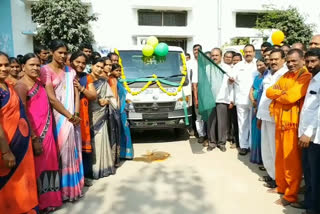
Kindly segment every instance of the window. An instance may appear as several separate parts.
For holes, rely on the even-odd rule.
[[[162,26],[162,13],[160,12],[139,12],[139,25],[154,26]]]
[[[264,15],[264,13],[248,13],[238,12],[240,13],[236,13],[236,27],[243,28],[251,28],[255,27],[256,23],[256,20],[260,17]]]
[[[186,26],[187,24],[187,12],[185,11],[163,11],[143,10],[138,10],[138,24],[144,26]]]

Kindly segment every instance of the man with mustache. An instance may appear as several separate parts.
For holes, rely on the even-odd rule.
[[[259,104],[257,115],[258,120],[257,125],[261,130],[261,152],[263,163],[268,175],[258,179],[266,182],[265,186],[271,188],[276,188],[275,179],[275,124],[274,120],[270,115],[269,107],[272,100],[266,97],[266,90],[276,82],[278,81],[278,79],[288,71],[287,67],[285,65],[285,55],[282,49],[275,49],[270,52],[269,60],[271,69],[268,72],[264,78],[262,85],[263,85],[263,92]]]
[[[269,109],[270,111],[270,115],[274,117],[276,130],[275,133],[276,148],[275,169],[275,177],[277,186],[276,193],[284,194],[276,203],[280,205],[286,206],[297,201],[297,195],[299,191],[300,184],[302,177],[301,150],[298,145],[298,135],[299,115],[308,86],[311,79],[311,74],[304,65],[303,51],[299,49],[291,49],[287,55],[287,66],[289,71],[285,74],[272,86],[267,89],[266,94],[267,97],[272,100]]]
[[[306,214],[320,214],[320,172],[319,168],[320,158],[320,97],[320,48],[315,48],[309,50],[305,55],[305,60],[307,68],[311,72],[313,77],[309,85],[300,117],[299,132],[299,146],[303,148],[302,153],[302,160],[306,189],[304,200],[304,204],[301,205],[306,208]]]
[[[232,85],[228,84],[229,75],[231,68],[230,66],[221,63],[222,61],[222,50],[219,48],[213,48],[211,51],[211,59],[221,68],[227,73],[223,75],[222,83],[220,88],[216,95],[216,105],[211,111],[211,113],[208,119],[207,126],[207,132],[209,144],[207,150],[211,151],[217,147],[223,152],[225,152],[226,148],[225,146],[227,138],[228,124],[227,117],[228,119],[228,107],[233,100],[233,89]],[[216,72],[218,71],[213,71]]]
[[[251,143],[250,131],[251,123],[251,105],[249,98],[249,93],[254,80],[254,77],[258,74],[256,66],[255,49],[253,45],[247,44],[244,48],[244,56],[245,60],[240,62],[234,66],[229,82],[234,85],[235,103],[237,107],[237,111],[239,132],[239,140],[240,148],[239,155],[245,155],[249,152],[249,148]]]

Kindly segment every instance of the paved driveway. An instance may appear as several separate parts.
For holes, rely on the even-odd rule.
[[[74,203],[66,203],[56,214],[98,214],[102,213],[111,214],[279,214],[283,213],[290,214],[302,213],[301,211],[291,208],[284,208],[273,203],[280,197],[276,194],[266,193],[266,188],[258,181],[259,175],[263,175],[256,166],[248,162],[248,156],[242,157],[238,155],[236,150],[229,149],[224,154],[217,149],[211,152],[207,152],[198,144],[194,138],[188,139],[183,135],[178,136],[170,130],[152,131],[140,133],[135,133],[134,138],[135,157],[145,154],[147,150],[167,151],[172,155],[168,160],[161,162],[148,163],[131,161],[126,161],[118,170],[116,175],[95,181],[93,186],[85,190],[85,197]]]

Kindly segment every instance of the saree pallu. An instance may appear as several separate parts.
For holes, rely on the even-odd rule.
[[[43,86],[37,82],[36,82],[27,95],[27,115],[31,126],[35,134],[40,137],[40,142],[42,143],[43,153],[39,156],[35,156],[35,166],[38,189],[39,201],[39,206],[40,210],[50,209],[62,206],[62,200],[60,188],[59,161],[58,162],[57,146],[55,142],[53,131],[53,126],[52,113],[46,92]]]
[[[91,136],[90,132],[89,111],[89,102],[86,96],[82,93],[80,93],[80,117],[81,119],[80,124],[81,130],[82,150],[84,174],[85,178],[92,178],[92,151]],[[80,85],[84,87],[88,90],[88,85],[94,82],[93,81],[91,77],[91,76],[86,73],[83,72],[78,74],[79,80]]]
[[[91,127],[92,136],[93,156],[93,166],[92,164],[93,172],[93,178],[97,179],[108,176],[115,173],[114,163],[113,158],[112,150],[111,149],[108,131],[108,111],[107,106],[100,106],[98,99],[104,99],[108,98],[113,97],[111,90],[106,80],[100,79],[94,82],[94,86],[97,92],[98,97],[95,101],[91,101],[89,107]]]
[[[14,168],[10,169],[5,166],[0,153],[0,213],[6,214],[29,213],[31,214],[38,213],[38,202],[36,178],[35,173],[33,153],[31,144],[30,131],[23,105],[18,96],[13,90],[12,86],[8,86],[8,91],[0,90],[0,120],[5,136],[9,143],[9,146],[16,159],[16,165]]]
[[[109,105],[108,114],[108,118],[109,136],[113,157],[113,159],[115,167],[119,167],[120,165],[120,154],[121,134],[121,117],[119,107],[118,87],[117,83],[118,83],[117,79],[112,77],[108,78],[108,82],[113,93],[115,100],[116,101],[114,105]]]
[[[129,159],[133,159],[133,148],[129,123],[127,119],[127,113],[125,108],[126,106],[126,95],[127,93],[125,89],[122,84],[118,80],[117,89],[118,87],[118,92],[120,107],[121,127],[121,134],[120,153],[120,158]]]
[[[73,201],[82,196],[82,191],[84,184],[84,174],[82,161],[81,140],[81,132],[79,126],[75,126],[69,122],[67,118],[54,109],[53,113],[55,121],[55,127],[54,132],[58,145],[59,156],[61,163],[61,185],[62,199],[64,200]],[[48,65],[41,67],[41,72],[42,80],[46,79],[46,85],[48,81],[52,81],[56,97],[72,115],[74,113],[75,103],[73,81],[76,75],[75,71],[67,66],[65,66],[64,71],[58,74],[54,73]]]
[[[112,152],[114,164],[115,167],[119,167],[120,165],[120,153],[121,133],[121,120],[120,111],[116,108],[115,108],[111,105],[109,105],[108,116],[108,120],[109,136]]]
[[[257,128],[257,120],[258,120],[256,116],[257,111],[257,107],[253,107],[252,109],[252,113],[251,134],[252,141],[250,157],[250,162],[258,164],[262,164],[261,145],[261,132],[262,131]],[[263,76],[259,75],[255,77],[253,84],[253,97],[257,102],[257,106],[259,102],[261,97],[262,92],[262,86]]]

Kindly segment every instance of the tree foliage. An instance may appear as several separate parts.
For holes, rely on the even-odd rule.
[[[231,41],[229,45],[244,45],[249,44],[250,39],[248,38],[250,37],[237,37],[232,39],[231,40]]]
[[[293,7],[290,7],[286,10],[280,10],[272,8],[266,8],[268,9],[265,14],[258,18],[256,22],[256,28],[261,30],[270,29],[277,29],[283,31],[286,37],[284,42],[291,45],[296,42],[300,42],[306,44],[308,43],[311,38],[313,31],[314,25],[305,23],[305,17],[301,15],[297,9]]]
[[[46,46],[49,42],[55,39],[59,39],[63,40],[68,43],[68,45],[71,50],[75,50],[81,44],[86,42],[93,43],[93,35],[90,30],[89,22],[97,20],[97,16],[88,14],[89,7],[80,2],[82,0],[40,0],[34,3],[31,8],[33,21],[38,24],[36,39]]]

